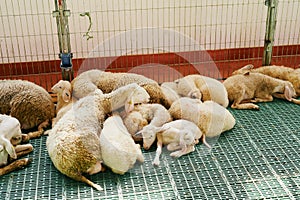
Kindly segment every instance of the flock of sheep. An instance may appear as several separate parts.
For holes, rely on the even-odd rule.
[[[31,160],[27,158],[16,159],[33,151],[33,147],[27,142],[31,139],[39,137],[44,133],[47,137],[46,145],[50,157],[55,167],[62,173],[75,180],[84,182],[98,190],[103,190],[100,186],[87,179],[84,174],[94,174],[104,170],[104,166],[110,168],[114,173],[123,174],[133,167],[136,161],[145,162],[139,142],[146,151],[157,141],[157,147],[153,165],[159,166],[162,147],[166,146],[168,150],[172,152],[169,156],[179,157],[194,151],[197,144],[201,142],[209,149],[212,145],[205,139],[215,137],[228,130],[232,129],[236,122],[232,114],[226,109],[230,102],[233,109],[260,109],[255,103],[272,101],[273,97],[285,99],[300,105],[300,100],[295,99],[300,95],[300,70],[281,66],[267,66],[254,69],[252,65],[248,65],[236,71],[222,83],[215,79],[195,74],[186,76],[171,82],[166,82],[159,84],[155,81],[144,76],[132,73],[114,73],[97,70],[89,70],[80,74],[71,82],[61,80],[52,87],[52,91],[57,94],[57,105],[53,103],[50,95],[45,89],[31,82],[20,80],[0,80],[0,176],[29,164]],[[22,134],[22,130],[31,130],[37,127],[37,131]]]

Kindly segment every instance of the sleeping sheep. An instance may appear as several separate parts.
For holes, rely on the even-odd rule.
[[[52,119],[55,115],[55,111],[54,104],[50,95],[45,89],[31,82],[23,80],[0,80],[0,113],[9,115],[18,119],[21,125],[21,129],[26,129],[24,130],[35,128],[37,127],[38,131],[30,133],[29,134],[32,138],[41,136],[45,128],[50,124]]]
[[[135,103],[145,103],[149,101],[149,95],[143,88],[134,83],[117,89],[110,93],[106,94],[98,93],[97,91],[79,100],[73,105],[73,109],[69,110],[54,126],[49,132],[49,136],[46,143],[48,152],[51,159],[56,168],[62,173],[75,180],[84,182],[97,189],[98,190],[103,190],[100,186],[92,182],[82,175],[85,173],[94,174],[101,171],[102,165],[101,167],[102,160],[99,136],[102,130],[103,123],[110,112],[125,106],[126,112],[130,112],[133,108]]]

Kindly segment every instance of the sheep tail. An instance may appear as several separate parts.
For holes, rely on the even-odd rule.
[[[94,183],[85,177],[81,175],[80,176],[80,181],[81,181],[95,188],[96,190],[101,191],[104,189],[99,185]]]
[[[212,148],[210,144],[208,144],[206,140],[206,137],[203,133],[202,140],[203,144],[209,148],[210,150]]]

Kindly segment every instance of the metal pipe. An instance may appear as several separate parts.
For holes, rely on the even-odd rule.
[[[265,3],[266,6],[268,6],[267,18],[266,25],[266,30],[264,47],[263,64],[263,66],[269,65],[271,64],[273,45],[274,41],[274,37],[276,26],[276,22],[277,22],[276,18],[277,14],[278,0],[266,0]]]
[[[58,33],[59,43],[60,54],[59,55],[61,62],[60,66],[62,70],[62,79],[71,81],[74,77],[74,74],[72,66],[72,55],[71,51],[70,38],[68,22],[68,18],[70,15],[70,10],[67,10],[66,4],[66,0],[55,0],[55,9],[57,9],[53,12],[53,16],[56,17]]]

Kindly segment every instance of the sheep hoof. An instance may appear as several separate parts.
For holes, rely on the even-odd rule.
[[[159,166],[160,164],[160,163],[159,159],[153,159],[155,160],[151,163],[155,166]]]

